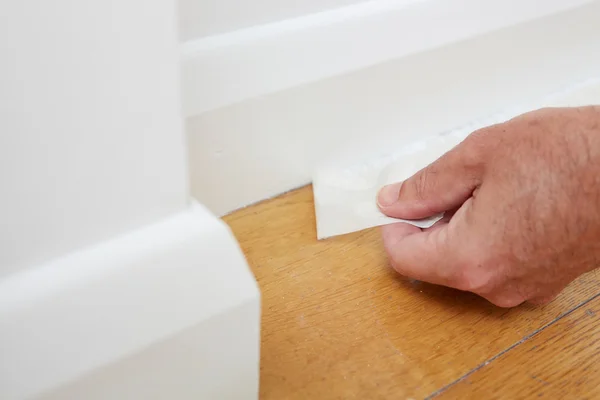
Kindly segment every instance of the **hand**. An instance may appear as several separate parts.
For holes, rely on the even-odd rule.
[[[600,258],[600,107],[544,109],[525,114],[507,122],[477,131],[439,159],[406,181],[384,187],[378,197],[379,208],[388,216],[406,219],[419,219],[446,211],[445,218],[433,227],[424,230],[402,223],[383,227],[383,241],[393,266],[399,273],[420,280],[473,292],[502,307],[512,307],[526,301],[541,305],[550,301],[567,285],[578,276],[599,266]]]

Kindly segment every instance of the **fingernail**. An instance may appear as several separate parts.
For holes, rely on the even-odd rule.
[[[380,207],[387,207],[391,206],[396,203],[399,199],[399,194],[402,183],[397,183],[389,185],[382,187],[378,193],[377,202]]]

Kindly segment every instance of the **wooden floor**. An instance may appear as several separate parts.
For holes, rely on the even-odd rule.
[[[557,300],[545,307],[523,306],[509,310],[497,308],[474,295],[401,278],[389,268],[381,243],[378,228],[323,241],[316,241],[312,188],[306,187],[224,217],[236,235],[262,290],[261,399],[417,399],[424,398],[459,399],[524,398],[573,399],[600,398],[600,273],[594,272],[584,276],[569,286]]]

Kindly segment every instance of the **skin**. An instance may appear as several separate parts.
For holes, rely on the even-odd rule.
[[[522,115],[507,122],[477,131],[445,155],[406,181],[384,187],[378,195],[379,208],[388,216],[406,219],[419,219],[446,211],[446,217],[432,228],[422,229],[402,223],[385,226],[382,230],[384,245],[393,266],[400,274],[416,279],[475,293],[502,307],[513,307],[527,301],[536,304],[544,304],[552,300],[575,278],[600,266],[600,107],[542,109]]]

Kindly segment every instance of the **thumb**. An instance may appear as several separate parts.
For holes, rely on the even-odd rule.
[[[475,189],[480,185],[483,173],[483,164],[485,158],[479,148],[468,138],[434,162],[406,180],[383,187],[379,192],[377,202],[381,211],[388,216],[396,218],[409,219],[422,219],[443,212],[460,207],[472,194]]]

